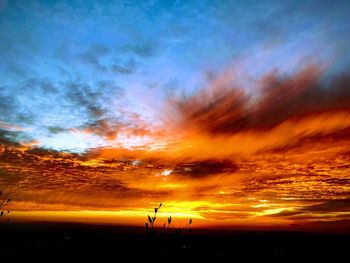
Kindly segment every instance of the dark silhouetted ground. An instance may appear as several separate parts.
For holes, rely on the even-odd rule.
[[[98,258],[99,260],[118,261],[122,258],[136,258],[152,260],[158,258],[208,259],[213,258],[250,259],[254,258],[259,259],[299,260],[303,259],[328,258],[332,260],[341,258],[345,260],[349,256],[350,234],[336,234],[266,231],[246,231],[193,229],[192,233],[185,232],[180,235],[174,233],[166,234],[157,229],[158,235],[147,235],[144,228],[131,227],[52,223],[13,223],[0,226],[0,259],[21,257],[26,258],[69,259],[76,258],[85,259]]]

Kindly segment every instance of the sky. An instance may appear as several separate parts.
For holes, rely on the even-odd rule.
[[[0,187],[11,194],[13,217],[18,219],[105,222],[133,222],[143,224],[146,216],[158,203],[163,202],[161,217],[195,218],[198,225],[233,226],[253,226],[321,229],[335,226],[348,227],[350,223],[350,159],[349,155],[350,129],[350,1],[65,1],[30,1],[0,0]]]

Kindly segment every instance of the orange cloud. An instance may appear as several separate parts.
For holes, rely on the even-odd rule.
[[[203,223],[222,225],[263,225],[308,224],[322,221],[333,222],[350,219],[347,203],[350,193],[349,145],[350,141],[350,104],[349,81],[346,75],[329,81],[325,86],[323,71],[316,67],[309,67],[292,76],[282,78],[274,73],[256,82],[259,96],[254,97],[231,85],[227,75],[220,77],[207,87],[188,97],[171,99],[164,117],[164,127],[149,127],[135,116],[135,126],[144,127],[145,133],[134,132],[133,127],[115,127],[107,120],[83,130],[100,135],[108,140],[118,140],[122,131],[132,136],[136,134],[147,135],[150,139],[140,146],[122,147],[121,141],[114,147],[95,149],[83,154],[73,154],[13,145],[2,144],[0,167],[1,186],[12,189],[15,201],[13,208],[19,211],[32,211],[36,217],[45,215],[45,211],[56,211],[55,217],[62,217],[59,211],[71,211],[76,221],[80,211],[89,211],[101,220],[98,213],[112,220],[106,213],[114,211],[124,216],[133,214],[140,218],[156,203],[162,201],[165,213],[195,217]],[[115,139],[112,134],[119,134]],[[22,212],[19,217],[26,217]]]

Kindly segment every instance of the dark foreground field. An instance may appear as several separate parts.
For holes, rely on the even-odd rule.
[[[192,258],[196,259],[223,258],[239,259],[246,258],[296,260],[305,258],[315,259],[313,258],[345,259],[349,256],[350,235],[340,234],[331,234],[266,231],[239,231],[194,229],[191,233],[183,233],[179,235],[174,233],[166,234],[159,234],[160,229],[157,236],[147,235],[143,228],[112,226],[105,226],[73,224],[35,223],[14,223],[0,226],[0,258],[14,258],[18,257],[31,258],[63,259],[80,258],[96,258],[100,260],[105,258],[109,261],[117,261],[122,258],[139,258],[153,260],[157,258]]]

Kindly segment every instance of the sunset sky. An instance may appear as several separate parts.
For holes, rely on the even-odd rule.
[[[349,228],[350,221],[350,1],[112,1],[40,1],[0,0],[0,188],[11,195],[12,220],[57,221],[143,225],[155,206],[163,202],[158,223],[162,225],[164,217],[172,215],[176,224],[181,225],[192,217],[194,226],[290,228],[322,229],[328,227]]]

